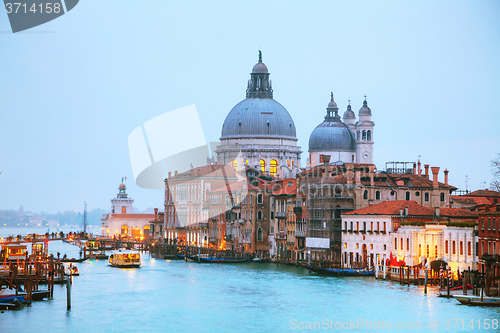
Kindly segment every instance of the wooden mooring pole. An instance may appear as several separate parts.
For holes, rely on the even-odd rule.
[[[69,276],[66,282],[67,296],[67,310],[70,310],[71,308],[71,276]]]
[[[425,273],[424,288],[424,294],[427,294],[427,287],[428,275],[428,271],[426,268]]]

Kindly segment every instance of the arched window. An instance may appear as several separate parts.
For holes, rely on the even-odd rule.
[[[366,130],[363,130],[362,133],[362,141],[366,141]]]
[[[402,237],[400,240],[400,249],[403,250],[404,250],[403,239]]]
[[[460,247],[459,252],[460,250],[460,255],[463,255],[463,243],[464,242],[460,241]]]
[[[409,238],[406,239],[407,251],[409,251]]]
[[[408,190],[406,193],[406,200],[410,200],[410,193]]]
[[[467,255],[469,255],[470,257],[471,253],[471,243],[469,240],[467,247]]]
[[[262,220],[262,212],[259,210],[257,214],[257,218],[258,220]]]
[[[257,239],[258,241],[262,241],[263,237],[262,233],[262,229],[260,228],[258,228],[257,233]]]
[[[376,200],[380,200],[380,191],[376,191]]]
[[[270,166],[270,172],[273,177],[275,177],[277,173],[277,168],[278,164],[277,160],[273,159],[272,161],[271,159]]]
[[[291,165],[291,163],[289,159],[287,161],[287,166],[290,167]]]
[[[440,201],[443,202],[445,201],[445,195],[446,194],[442,193],[440,195]]]
[[[264,159],[261,159],[260,162],[262,172],[265,172],[266,163]]]
[[[424,193],[424,201],[428,202],[429,200],[429,193]]]
[[[238,171],[238,164],[236,159],[233,159],[231,162],[231,164],[234,170],[237,171]]]
[[[367,141],[371,141],[371,130],[368,130],[367,133]]]
[[[395,238],[394,247],[395,250],[397,250],[397,246],[398,242],[397,243],[397,238]]]
[[[368,192],[366,189],[363,194],[363,199],[366,199],[364,200],[368,199]]]
[[[454,240],[452,243],[452,254],[456,254],[456,245],[455,247],[456,244]]]
[[[445,252],[447,255],[449,250],[448,249],[448,240],[446,240],[445,243]]]
[[[418,256],[420,259],[421,255],[421,244],[419,244]]]
[[[358,130],[357,133],[357,139],[359,142],[360,138],[360,130]]]

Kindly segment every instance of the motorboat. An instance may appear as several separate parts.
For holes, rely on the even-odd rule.
[[[465,295],[453,295],[453,296],[456,300],[462,304],[466,305],[479,306],[485,306],[500,307],[500,298],[498,297],[477,296]]]

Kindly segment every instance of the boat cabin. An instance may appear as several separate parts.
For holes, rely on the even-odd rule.
[[[2,250],[4,258],[9,261],[22,260],[26,259],[26,255],[27,247],[26,245],[18,244],[8,244],[6,245],[2,245]]]
[[[122,250],[113,251],[109,258],[109,262],[111,266],[120,267],[140,267],[140,253],[135,251],[120,249]]]

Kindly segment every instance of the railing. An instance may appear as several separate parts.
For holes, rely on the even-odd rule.
[[[243,224],[245,224],[245,220],[243,219],[238,219],[238,221],[237,219],[238,223]]]
[[[233,241],[234,239],[234,235],[226,235],[225,238],[226,241]]]
[[[275,212],[275,217],[278,218],[285,218],[286,216],[286,212]]]

